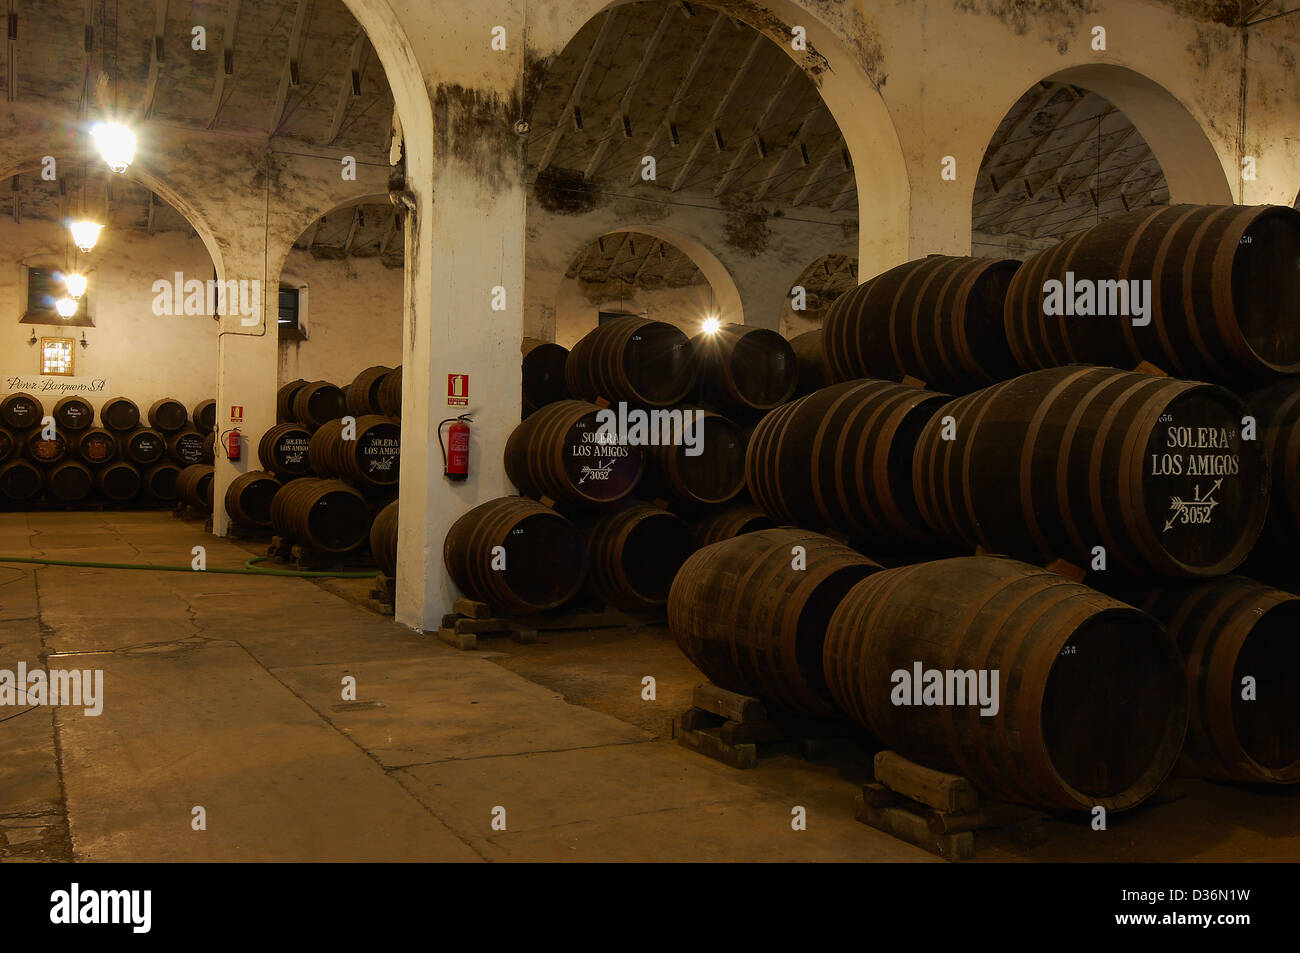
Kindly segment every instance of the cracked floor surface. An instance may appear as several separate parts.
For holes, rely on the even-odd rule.
[[[357,606],[367,583],[0,564],[0,668],[102,669],[105,701],[99,717],[66,707],[0,707],[0,860],[379,860],[383,861],[714,860],[936,861],[931,855],[852,820],[852,800],[870,757],[859,751],[822,763],[778,755],[739,772],[677,746],[670,725],[701,678],[661,627],[544,634],[539,644],[489,643],[489,652],[460,652]],[[995,833],[978,847],[981,860],[1280,860],[1300,858],[1300,790],[1260,791],[1181,781],[1153,803],[1112,819],[1108,833],[1093,832],[1085,821],[1050,821],[1048,843],[1026,852]],[[242,566],[249,550],[159,512],[0,513],[0,555],[188,565],[193,545],[206,546],[208,566]],[[791,829],[794,806],[807,809],[807,830]],[[643,676],[656,676],[657,698],[642,699]],[[344,678],[355,678],[356,698],[343,697]],[[194,830],[199,808],[207,829]]]

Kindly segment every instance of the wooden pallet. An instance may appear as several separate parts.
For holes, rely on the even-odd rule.
[[[891,751],[881,751],[875,757],[875,782],[863,785],[862,793],[855,798],[855,817],[861,822],[951,861],[970,860],[975,854],[977,832],[1006,829],[1017,846],[1031,848],[1046,841],[1045,814],[1028,808],[982,798],[967,778],[923,767]]]
[[[735,768],[746,769],[756,766],[760,752],[766,754],[793,750],[809,760],[820,758],[850,735],[843,722],[771,713],[760,699],[728,691],[708,682],[695,687],[692,698],[693,706],[680,716],[677,741],[682,745]]]
[[[383,615],[393,616],[395,612],[395,578],[385,575],[380,575],[375,581],[375,587],[369,593],[369,603],[371,608]]]
[[[267,554],[274,562],[288,565],[292,568],[302,571],[347,571],[373,569],[374,563],[369,551],[364,548],[345,554],[322,553],[286,537],[273,535],[267,549]]]
[[[453,612],[444,616],[438,634],[441,640],[461,650],[476,649],[480,638],[495,636],[508,636],[520,644],[535,644],[540,631],[557,631],[602,628],[642,624],[641,620],[615,609],[566,611],[530,616],[513,616],[497,612],[488,604],[460,597],[453,605]]]

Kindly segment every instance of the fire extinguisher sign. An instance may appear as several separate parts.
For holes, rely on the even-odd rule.
[[[468,392],[469,388],[469,374],[448,374],[447,406],[468,406],[469,402]]]

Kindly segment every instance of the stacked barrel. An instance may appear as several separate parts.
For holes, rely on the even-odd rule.
[[[885,745],[920,763],[965,775],[992,797],[1056,810],[1123,809],[1141,802],[1173,771],[1230,782],[1300,782],[1300,584],[1300,323],[1300,214],[1291,209],[1175,206],[1120,215],[1024,262],[933,256],[893,268],[836,300],[821,331],[800,339],[802,395],[758,420],[747,450],[747,483],[760,517],[792,527],[709,541],[682,566],[669,594],[669,624],[683,651],[716,684],[802,715],[847,715]]]
[[[0,506],[75,506],[90,503],[113,505],[170,503],[177,499],[177,478],[186,467],[212,465],[212,447],[204,441],[213,424],[214,400],[203,400],[190,409],[174,397],[159,398],[142,411],[141,405],[123,396],[103,399],[97,411],[90,399],[77,395],[64,396],[48,407],[34,394],[14,393],[0,398]]]

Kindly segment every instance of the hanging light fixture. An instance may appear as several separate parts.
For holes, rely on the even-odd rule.
[[[65,297],[58,299],[55,303],[55,307],[58,314],[65,319],[69,319],[75,314],[78,309],[78,303],[69,297]]]
[[[81,252],[88,253],[95,247],[103,226],[88,219],[85,219],[71,223],[70,228],[74,241]]]
[[[133,160],[137,142],[134,132],[122,123],[111,121],[96,123],[91,130],[91,135],[99,152],[112,171],[119,174],[124,173]]]
[[[85,294],[88,284],[88,280],[85,275],[76,272],[65,275],[64,282],[67,290],[72,299],[78,300]]]

